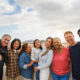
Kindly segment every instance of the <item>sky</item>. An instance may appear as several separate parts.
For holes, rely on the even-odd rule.
[[[80,39],[77,34],[77,31],[80,27],[80,0],[0,0],[0,38],[5,34],[10,34],[12,38],[12,40],[15,38],[19,38],[21,41],[38,39],[42,40],[43,39],[45,40],[48,36],[55,38],[53,37],[58,37],[63,41],[65,41],[64,36],[64,32],[69,30],[73,32],[74,35],[76,40],[79,41]]]

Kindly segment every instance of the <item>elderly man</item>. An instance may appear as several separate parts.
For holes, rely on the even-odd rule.
[[[8,48],[7,47],[11,38],[11,36],[7,34],[5,34],[5,36],[4,34],[0,40],[0,80],[2,80],[3,72],[3,67],[5,60],[5,56]]]

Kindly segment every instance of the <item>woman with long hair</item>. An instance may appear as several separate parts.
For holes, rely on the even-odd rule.
[[[53,42],[53,39],[50,37],[49,36],[46,40],[45,45],[45,49],[44,47],[39,56],[39,61],[38,66],[34,68],[34,71],[40,70],[40,80],[48,80],[49,78],[49,74],[50,72],[49,67],[51,64],[53,56],[52,46]]]
[[[16,38],[17,39],[14,39],[11,43],[11,48],[12,49],[8,50],[8,52],[6,56],[6,62],[7,70],[6,75],[7,73],[7,79],[10,80],[19,80],[19,77],[20,73],[18,59],[19,61],[19,51],[21,47],[21,41],[20,40]]]
[[[33,44],[34,46],[32,49],[31,56],[31,60],[34,62],[33,67],[37,67],[38,65],[39,59],[39,55],[42,49],[41,43],[39,39],[35,39]],[[41,71],[37,70],[38,71],[34,73],[34,78],[35,80],[39,80],[39,72]]]

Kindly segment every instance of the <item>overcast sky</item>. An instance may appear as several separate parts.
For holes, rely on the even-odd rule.
[[[41,39],[45,39],[49,36],[54,37],[58,37],[63,41],[64,41],[64,37],[63,35],[65,31],[69,30],[73,32],[75,36],[76,40],[80,40],[77,34],[77,31],[80,27],[80,0],[0,0],[0,37],[1,39],[2,35],[6,33],[11,35],[13,40],[15,38],[20,38],[22,42],[23,41],[33,39],[33,40],[37,38],[41,40]]]

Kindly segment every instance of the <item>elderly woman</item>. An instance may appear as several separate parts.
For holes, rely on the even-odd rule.
[[[54,38],[53,41],[53,45],[54,47],[53,52],[54,50],[54,55],[52,63],[52,74],[53,80],[69,80],[70,72],[69,64],[70,62],[70,58],[69,49],[62,46],[61,42],[59,38]]]
[[[32,76],[32,72],[33,70],[32,69],[33,61],[31,61],[30,56],[31,52],[31,48],[28,43],[24,43],[22,47],[22,49],[20,53],[19,61],[19,65],[21,73],[22,79],[25,80],[31,80]]]

